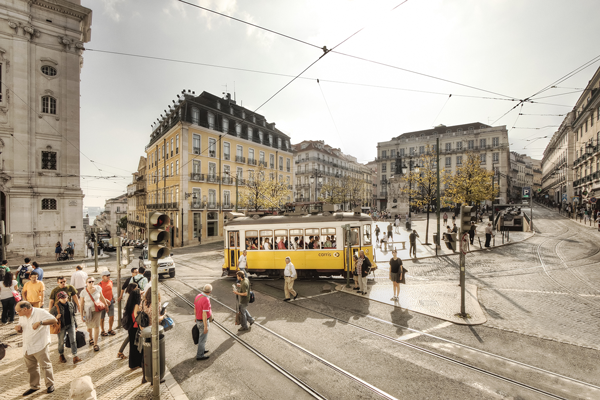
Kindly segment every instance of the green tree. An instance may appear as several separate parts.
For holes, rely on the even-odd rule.
[[[121,229],[122,231],[126,231],[127,229],[127,223],[128,219],[126,215],[119,220],[118,225]]]
[[[438,193],[437,188],[438,184],[437,177],[437,173],[436,156],[433,148],[428,145],[425,153],[420,156],[418,160],[418,170],[414,167],[405,178],[406,183],[401,190],[405,193],[409,195],[411,200],[409,206],[425,207],[427,218],[425,238],[425,244],[429,244],[428,240],[429,224],[431,207],[437,202]],[[440,176],[444,171],[440,169]]]
[[[266,178],[264,167],[259,167],[259,169],[247,179],[245,186],[241,191],[239,197],[238,206],[250,210],[270,210],[281,209],[286,202],[291,192],[286,182],[270,178]]]
[[[492,178],[494,172],[481,167],[480,157],[478,153],[468,153],[466,157],[466,161],[457,169],[455,175],[447,175],[445,183],[449,186],[445,191],[445,195],[446,199],[457,204],[463,204],[478,205],[481,201],[486,200],[492,201],[498,194],[498,189],[497,187],[492,190]]]

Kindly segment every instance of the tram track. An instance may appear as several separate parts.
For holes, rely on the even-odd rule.
[[[369,334],[395,343],[416,351],[487,376],[549,398],[565,400],[569,398],[528,384],[486,369],[451,357],[436,351],[395,338],[326,313],[298,304],[298,300],[289,304],[302,308],[310,312],[316,313]],[[396,324],[374,317],[363,315],[379,322],[383,322],[396,327],[401,328],[451,344],[504,362],[519,366],[535,372],[547,375],[553,379],[562,380],[581,387],[584,390],[590,390],[600,395],[600,386],[595,385],[549,371],[514,360],[465,345],[418,330]],[[258,326],[288,343],[293,344],[292,342],[262,325],[254,323]],[[253,290],[271,298],[280,299],[262,291],[257,290],[255,285]],[[179,281],[184,285],[199,292],[199,289],[185,282]],[[227,308],[232,312],[236,311],[218,300],[211,298]],[[267,285],[279,289],[277,286]],[[315,355],[319,360],[323,359]],[[325,304],[330,307],[330,304]]]
[[[253,326],[257,326],[291,346],[323,364],[338,373],[355,382],[382,398],[390,400],[398,400],[397,398],[376,387],[348,372],[336,365],[322,358],[299,345],[266,327],[257,323]],[[309,385],[277,363],[243,339],[228,329],[222,324],[216,321],[212,322],[228,335],[260,358],[270,366],[304,390],[315,399],[327,399],[322,395]],[[162,286],[164,287],[191,307],[194,307],[193,302],[189,301],[184,295],[180,293],[170,286],[162,282]],[[236,311],[222,302],[211,296],[211,302],[215,302],[227,309],[231,312],[235,313]],[[179,282],[192,289],[200,292],[200,290],[178,279]]]

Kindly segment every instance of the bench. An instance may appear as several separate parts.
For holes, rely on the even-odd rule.
[[[406,241],[399,241],[393,242],[395,241],[390,241],[389,243],[388,241],[388,246],[395,243],[401,243],[402,245],[402,250],[405,250],[406,249],[405,245]]]

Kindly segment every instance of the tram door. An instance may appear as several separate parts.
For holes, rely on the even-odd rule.
[[[228,245],[230,270],[236,270],[237,272],[238,266],[238,262],[240,254],[239,231],[229,231]]]
[[[361,249],[360,244],[360,226],[351,226],[349,232],[351,237],[346,238],[345,245],[345,260],[348,260],[347,253],[350,250],[350,263],[349,267],[351,272],[354,268],[354,260],[353,256],[356,255],[358,258],[358,253]]]

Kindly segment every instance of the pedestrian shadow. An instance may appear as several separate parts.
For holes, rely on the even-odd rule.
[[[398,336],[402,336],[405,329],[409,327],[409,320],[413,318],[410,314],[408,310],[401,308],[399,305],[394,307],[394,308],[390,314],[391,320],[392,323],[396,324],[397,329],[396,332]]]
[[[181,385],[191,377],[205,370],[211,366],[219,355],[225,353],[232,348],[236,341],[232,338],[228,338],[222,342],[219,346],[208,354],[211,357],[207,360],[199,361],[195,359],[195,355],[191,358],[186,359],[169,369],[172,375],[177,378],[177,382]],[[197,347],[195,344],[190,353],[196,354]]]

